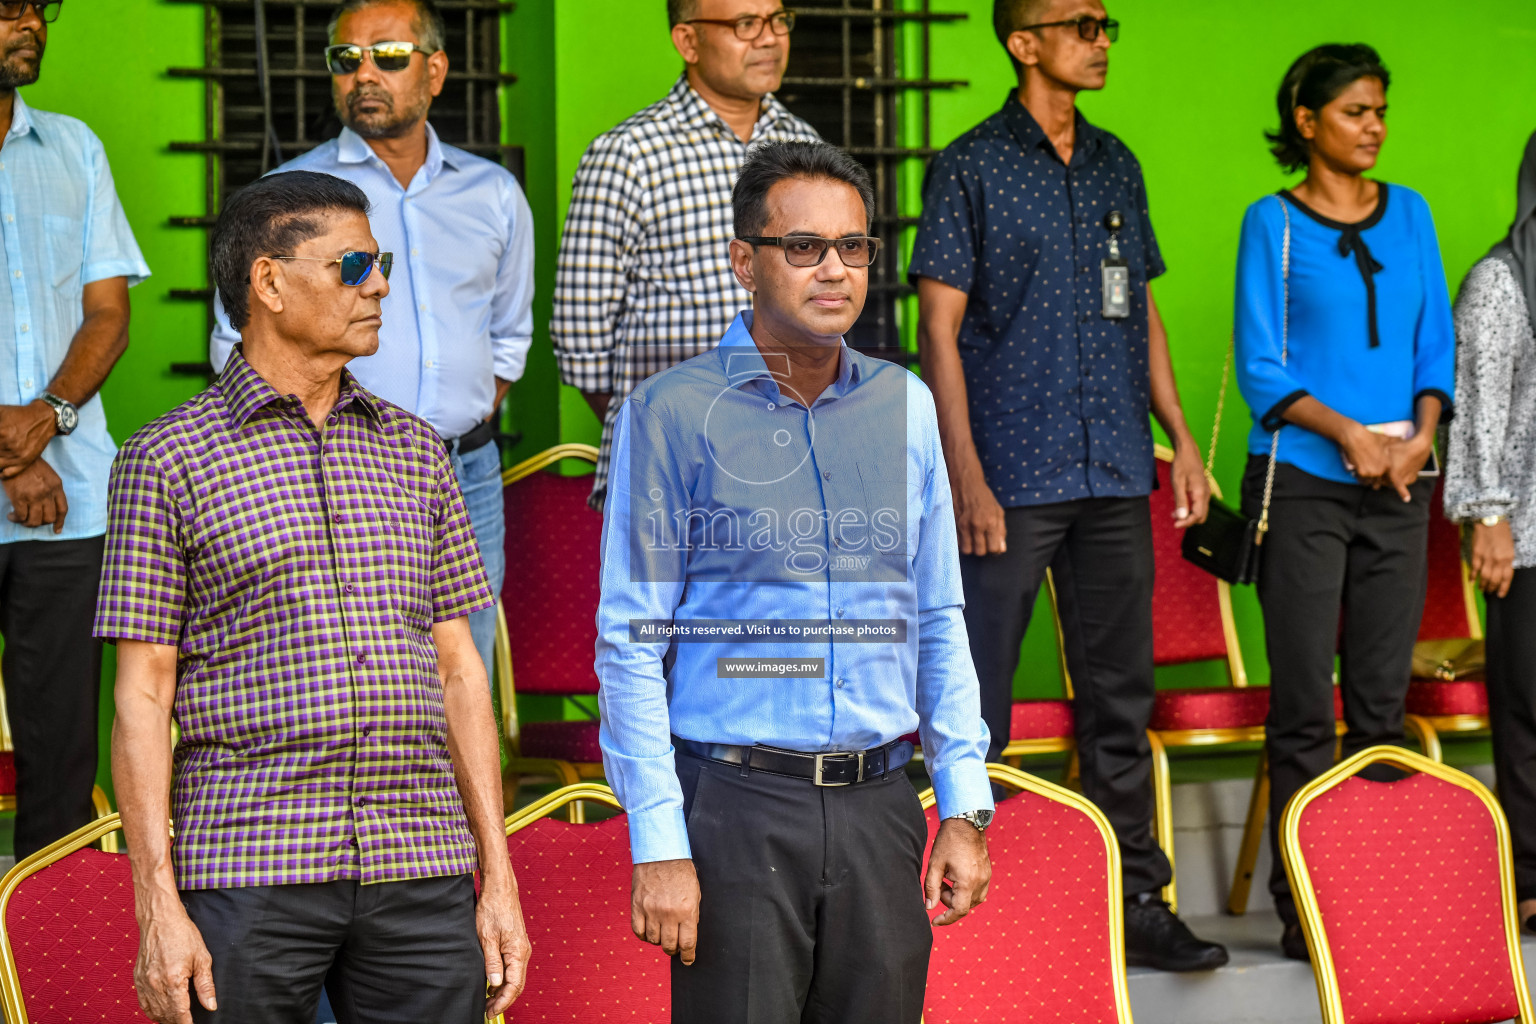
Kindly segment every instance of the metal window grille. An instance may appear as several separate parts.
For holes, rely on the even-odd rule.
[[[205,82],[203,140],[171,142],[172,151],[205,154],[205,212],[171,218],[172,225],[205,229],[213,224],[224,197],[284,160],[290,159],[339,134],[341,125],[334,112],[330,75],[325,65],[326,28],[339,0],[168,0],[177,3],[196,3],[204,7],[205,43],[203,66],[170,68],[171,76],[197,78]],[[501,71],[500,18],[515,8],[509,0],[438,0],[447,27],[445,46],[451,69],[442,94],[433,101],[431,122],[443,141],[504,164],[522,178],[522,149],[502,145],[498,88],[516,78]],[[207,303],[212,327],[212,288],[172,290],[173,298]],[[209,373],[208,364],[172,364],[176,372]],[[262,89],[263,64],[269,89]]]
[[[868,353],[899,361],[912,361],[909,341],[904,337],[902,309],[913,290],[905,281],[905,234],[916,225],[922,165],[935,153],[930,134],[930,98],[933,91],[966,86],[964,80],[933,80],[930,70],[930,27],[937,22],[965,20],[966,13],[932,12],[929,0],[798,0],[792,5],[797,17],[788,70],[778,95],[793,112],[811,123],[826,140],[846,149],[868,168],[874,184],[876,209],[872,232],[886,241],[871,274],[869,296],[864,313],[849,336],[850,343]]]

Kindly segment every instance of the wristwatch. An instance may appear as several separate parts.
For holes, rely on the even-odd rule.
[[[994,815],[994,810],[973,810],[949,816],[952,818],[964,819],[980,832],[984,832],[990,824]]]
[[[75,405],[57,396],[45,391],[38,397],[54,410],[57,431],[59,435],[66,436],[72,433],[78,425],[78,411]]]
[[[1482,517],[1478,520],[1479,524],[1486,527],[1494,527],[1505,521],[1505,516],[1496,514]]]

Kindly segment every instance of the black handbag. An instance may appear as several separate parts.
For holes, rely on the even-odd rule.
[[[1277,430],[1273,433],[1260,518],[1251,519],[1214,497],[1210,500],[1208,513],[1204,522],[1187,527],[1182,538],[1181,553],[1187,561],[1231,584],[1255,584],[1259,577],[1263,541],[1268,528],[1279,435]],[[1290,224],[1287,203],[1277,196],[1286,221],[1282,247],[1283,310],[1282,319],[1282,366],[1288,360],[1288,275],[1290,240]],[[1215,421],[1206,464],[1206,476],[1211,479],[1226,390],[1234,355],[1229,346],[1218,396]]]

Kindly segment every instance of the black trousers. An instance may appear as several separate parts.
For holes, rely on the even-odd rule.
[[[995,556],[961,556],[966,622],[972,655],[980,682],[982,713],[991,733],[988,761],[996,761],[1009,738],[1013,682],[1021,645],[1048,565],[1056,579],[1068,667],[1074,683],[1076,733],[1083,791],[1110,819],[1121,849],[1125,894],[1130,895],[1159,889],[1171,879],[1171,867],[1152,837],[1153,801],[1150,748],[1145,735],[1154,699],[1152,600],[1154,573],[1149,501],[1145,498],[1083,500],[1006,510],[1007,552]]]
[[[104,548],[103,536],[76,540],[0,543],[0,635],[5,641],[0,665],[13,739],[17,781],[17,811],[14,836],[15,856],[19,860],[91,821],[95,815],[91,797],[98,765],[98,708],[102,662],[101,645],[92,635]]]
[[[1512,841],[1517,899],[1536,899],[1536,568],[1517,569],[1506,597],[1487,596],[1487,684],[1492,726],[1494,758],[1499,797],[1509,823]]]
[[[1279,822],[1287,802],[1301,787],[1333,766],[1336,735],[1332,685],[1336,651],[1347,730],[1343,740],[1344,757],[1376,744],[1401,744],[1413,649],[1422,615],[1426,587],[1428,508],[1435,482],[1424,478],[1410,487],[1414,500],[1405,504],[1394,491],[1324,480],[1284,464],[1278,465],[1257,590],[1263,614],[1271,679],[1266,735],[1271,792],[1269,812],[1272,871],[1269,885],[1279,916],[1288,924],[1298,920],[1279,850]],[[1243,509],[1251,517],[1260,514],[1266,457],[1252,457],[1243,481]]]
[[[475,896],[472,876],[460,875],[363,885],[356,881],[183,891],[181,899],[210,952],[219,1010],[209,1014],[192,995],[193,1019],[202,1024],[313,1024],[323,984],[340,1024],[482,1024],[486,987],[485,966],[475,926]]]
[[[674,957],[671,971],[674,1024],[912,1024],[920,1020],[932,937],[921,890],[922,857],[927,837],[924,813],[904,772],[847,787],[816,787],[811,782],[740,769],[678,752],[676,764],[684,795],[688,834],[702,894],[696,962],[687,967]]]

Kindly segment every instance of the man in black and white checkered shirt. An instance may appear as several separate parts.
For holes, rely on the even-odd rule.
[[[732,276],[728,257],[733,228],[730,192],[748,151],[771,142],[820,139],[812,126],[789,113],[771,94],[783,77],[794,18],[777,0],[667,0],[673,40],[687,67],[667,96],[595,139],[577,169],[558,259],[551,334],[563,381],[580,389],[604,425],[591,505],[602,509],[614,419],[624,398],[643,378],[713,347],[750,298]]]

